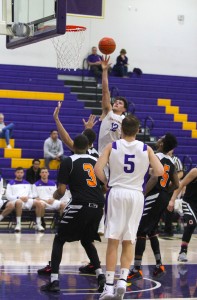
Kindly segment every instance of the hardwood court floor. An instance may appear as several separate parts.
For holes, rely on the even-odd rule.
[[[52,299],[91,300],[99,298],[95,276],[85,275],[80,275],[77,267],[89,261],[82,247],[79,242],[69,243],[65,244],[64,249],[60,272],[60,284],[61,292],[58,294],[41,294],[39,287],[49,279],[37,276],[37,269],[46,265],[50,258],[52,245],[54,234],[24,233],[18,234],[0,234],[0,300],[39,299]],[[197,299],[197,246],[197,235],[193,236],[189,246],[188,259],[188,263],[181,264],[177,262],[177,257],[180,249],[181,235],[177,235],[169,240],[160,239],[160,244],[162,255],[163,263],[166,267],[167,273],[161,280],[153,280],[151,275],[154,263],[154,258],[148,240],[143,262],[144,279],[136,282],[135,284],[128,286],[125,299]],[[102,265],[105,266],[105,262],[106,240],[104,238],[101,244],[96,242],[96,244]],[[120,269],[117,268],[117,275]]]

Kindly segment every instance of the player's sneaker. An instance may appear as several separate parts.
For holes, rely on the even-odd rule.
[[[45,267],[38,270],[37,271],[38,275],[47,275],[47,276],[51,275],[51,263],[49,260],[49,264]]]
[[[187,262],[188,261],[187,257],[187,253],[183,252],[181,253],[180,253],[178,257],[178,261],[183,262]]]
[[[35,227],[35,231],[36,230],[40,232],[44,232],[45,231],[44,226],[43,228],[41,224],[37,224]]]
[[[103,274],[99,274],[97,279],[98,283],[98,292],[102,293],[103,292],[106,281],[105,275]]]
[[[126,291],[126,282],[125,280],[121,280],[121,279],[117,281],[116,287],[116,291],[114,297],[114,299],[118,300],[122,300],[124,297],[124,295]]]
[[[17,224],[15,227],[15,232],[21,232],[21,224]]]
[[[127,278],[127,282],[131,282],[131,283],[141,279],[143,278],[143,273],[141,269],[134,271],[133,269],[131,270],[130,270]]]
[[[105,284],[104,289],[102,293],[99,298],[99,300],[107,300],[114,299],[114,285],[109,285]]]
[[[153,272],[153,278],[157,278],[156,279],[160,278],[165,275],[166,271],[164,266],[162,265],[161,265],[158,267],[156,266]]]
[[[84,274],[95,274],[95,269],[94,265],[93,265],[90,263],[87,265],[79,267],[79,271]]]
[[[47,283],[47,284],[41,286],[40,289],[41,291],[50,292],[60,292],[59,281],[60,280],[55,280],[55,281]]]

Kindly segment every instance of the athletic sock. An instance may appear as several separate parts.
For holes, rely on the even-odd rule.
[[[109,285],[113,285],[114,283],[115,272],[113,271],[106,271],[106,284]]]
[[[58,278],[58,274],[56,273],[51,273],[51,282],[55,281],[56,280],[60,280]]]
[[[181,249],[180,253],[185,252],[183,253],[187,253],[188,245],[184,243],[181,244]]]

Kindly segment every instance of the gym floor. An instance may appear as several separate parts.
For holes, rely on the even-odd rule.
[[[52,245],[54,234],[32,233],[24,233],[14,234],[10,233],[0,234],[0,300],[45,299],[61,299],[88,300],[99,299],[99,294],[97,291],[97,283],[95,275],[83,275],[78,273],[78,267],[88,262],[88,259],[79,241],[65,245],[60,271],[60,284],[61,292],[57,294],[48,294],[40,292],[39,287],[47,282],[48,278],[37,275],[37,270],[47,264],[50,259]],[[192,239],[189,246],[188,259],[188,263],[178,263],[177,260],[181,242],[181,235],[176,235],[171,238],[160,239],[160,244],[163,263],[166,268],[166,275],[159,280],[152,280],[152,272],[155,261],[148,241],[143,261],[143,270],[144,278],[136,282],[132,285],[128,285],[127,292],[124,299],[197,299],[197,254],[196,249],[197,235],[193,235]],[[96,244],[102,265],[105,266],[105,254],[107,242],[103,237],[102,243],[95,242]],[[117,276],[119,272],[119,267],[117,267]]]

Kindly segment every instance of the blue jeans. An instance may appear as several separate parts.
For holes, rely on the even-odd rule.
[[[7,146],[8,144],[9,146],[11,136],[12,136],[14,125],[15,127],[14,123],[10,123],[10,124],[4,127],[0,133],[0,138],[5,138]]]

